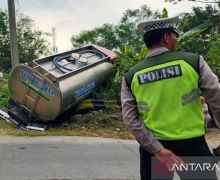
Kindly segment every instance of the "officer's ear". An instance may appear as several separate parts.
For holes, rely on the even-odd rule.
[[[170,40],[170,34],[167,32],[165,32],[161,39],[164,44],[167,45],[169,44]]]

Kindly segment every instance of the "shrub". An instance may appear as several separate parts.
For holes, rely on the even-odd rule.
[[[8,101],[10,96],[8,86],[8,79],[4,79],[0,84],[0,105],[8,107]]]

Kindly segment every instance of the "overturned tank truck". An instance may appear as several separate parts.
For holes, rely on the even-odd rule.
[[[10,101],[11,107],[8,112],[11,121],[20,126],[25,127],[30,127],[30,123],[40,121],[46,122],[55,120],[59,115],[83,101],[90,93],[104,81],[109,78],[107,78],[113,70],[112,62],[116,59],[116,55],[111,51],[99,46],[93,45],[89,45],[84,47],[70,51],[40,59],[34,60],[28,63],[17,66],[11,73],[8,84],[11,95],[11,99]]]

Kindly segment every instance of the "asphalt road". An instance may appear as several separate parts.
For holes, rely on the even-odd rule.
[[[53,179],[60,180],[88,180],[92,179],[99,180],[107,179],[109,180],[114,179],[114,180],[118,179],[122,180],[139,179],[139,165],[138,146],[135,141],[100,138],[72,137],[33,137],[35,138],[27,137],[0,137],[0,180],[39,180],[37,179],[45,180]]]
[[[139,161],[138,144],[132,140],[122,140],[102,138],[78,137],[0,137],[0,180],[77,180],[139,180]],[[215,141],[209,141],[209,144],[212,148],[220,142]],[[175,179],[179,179],[176,176]]]

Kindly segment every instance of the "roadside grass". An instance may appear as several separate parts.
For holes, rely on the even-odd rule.
[[[0,119],[0,136],[27,136],[31,137],[40,136],[74,136],[97,137],[101,137],[121,139],[134,139],[133,135],[128,131],[123,122],[122,117],[121,111],[117,110],[103,110],[101,111],[92,111],[89,113],[80,114],[76,114],[66,121],[49,123],[47,125],[48,128],[43,132],[30,130],[29,131],[23,130],[17,127],[13,124],[9,123],[2,119]],[[206,139],[209,140],[220,141],[220,132],[219,128],[214,130],[208,130],[206,134]]]
[[[2,119],[0,121],[0,136],[31,136],[29,137],[38,136],[78,136],[101,137],[111,138],[130,139],[134,139],[130,132],[128,131],[123,122],[121,112],[117,111],[91,111],[93,112],[82,114],[77,114],[75,115],[67,121],[56,123],[48,123],[47,126],[48,127],[44,132],[29,130],[30,131],[23,130],[17,127],[13,124],[9,123]]]

